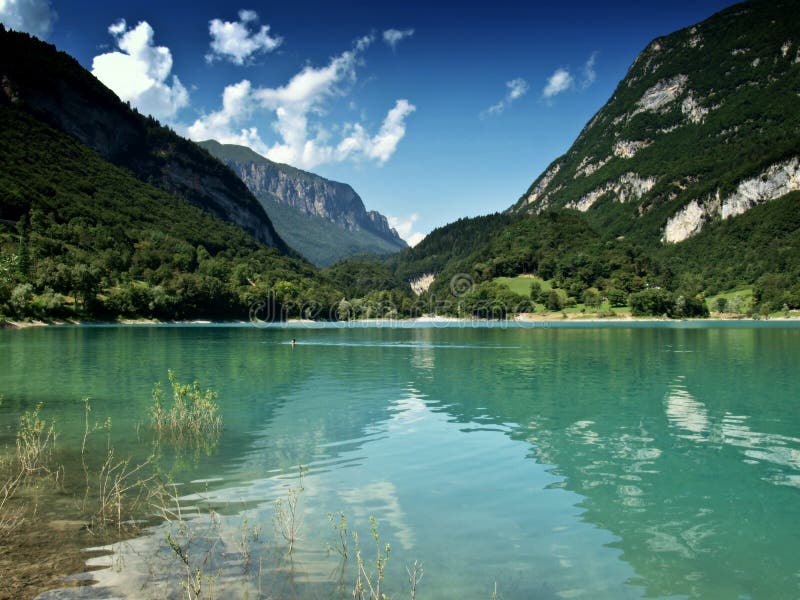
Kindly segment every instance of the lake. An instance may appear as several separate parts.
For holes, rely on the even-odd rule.
[[[407,568],[417,560],[424,565],[417,598],[510,598],[704,598],[800,598],[800,384],[800,328],[796,324],[748,322],[505,327],[433,326],[420,327],[86,326],[0,331],[0,444],[12,447],[18,416],[43,401],[42,415],[55,418],[59,451],[67,470],[75,470],[84,427],[84,397],[90,397],[93,422],[110,421],[116,455],[143,461],[149,454],[147,410],[155,381],[167,385],[167,370],[218,391],[224,429],[220,437],[194,453],[168,448],[158,457],[185,510],[186,527],[155,523],[126,540],[85,555],[86,568],[72,577],[95,584],[44,593],[43,598],[179,596],[188,571],[168,543],[184,535],[189,563],[203,571],[205,589],[227,597],[351,598],[357,567],[352,531],[358,532],[366,572],[375,570],[376,545],[370,534],[370,516],[375,518],[381,546],[391,544],[383,590],[394,598],[410,598]],[[276,498],[285,510],[292,495],[297,499],[298,531],[292,554],[275,528]],[[347,519],[348,561],[343,563],[335,550],[339,512]]]

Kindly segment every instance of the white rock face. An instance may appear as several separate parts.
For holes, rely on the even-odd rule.
[[[670,243],[676,243],[684,240],[700,232],[707,214],[705,207],[701,205],[699,201],[693,201],[670,218],[666,224],[662,238],[662,241]]]
[[[637,152],[653,143],[649,140],[634,141],[624,140],[620,140],[615,143],[613,150],[614,157],[615,156],[628,159],[634,157]]]
[[[573,178],[576,178],[580,176],[589,176],[601,168],[610,161],[612,157],[610,156],[595,162],[589,162],[594,157],[585,157],[579,165]]]
[[[647,90],[637,103],[637,109],[634,114],[645,111],[656,112],[664,108],[674,101],[684,90],[688,82],[688,76],[681,74],[669,79],[662,80]]]
[[[703,44],[703,39],[701,35],[697,34],[692,36],[688,41],[688,46],[692,48],[696,48],[699,46],[701,49]]]
[[[760,58],[756,58],[751,62],[751,66],[754,67],[754,68],[759,66],[760,62]]]
[[[435,276],[432,272],[421,276],[416,279],[411,281],[410,284],[413,292],[418,296],[429,289],[435,278]]]
[[[782,57],[787,57],[789,51],[792,45],[792,44],[791,40],[788,40],[782,45],[781,50]]]
[[[795,157],[787,161],[771,166],[759,176],[741,182],[737,187],[736,192],[722,202],[721,215],[723,219],[743,213],[757,205],[783,196],[793,191],[800,190],[800,159]]]
[[[561,166],[559,163],[546,172],[539,182],[530,193],[527,199],[527,204],[531,204],[537,201],[544,193],[554,178],[560,170]]]
[[[608,182],[586,194],[578,200],[569,202],[565,206],[568,208],[573,208],[583,212],[589,210],[598,199],[604,195],[609,193],[615,196],[615,200],[622,203],[639,199],[653,188],[657,181],[655,177],[641,178],[635,173],[630,172],[624,174],[617,180]]]
[[[691,90],[681,104],[681,111],[687,119],[694,124],[698,124],[702,123],[709,110],[698,103],[694,97]]]
[[[698,200],[693,201],[673,215],[666,223],[662,237],[662,242],[677,243],[699,233],[708,220],[718,215],[725,219],[741,214],[758,205],[781,197],[791,192],[800,190],[800,158],[795,157],[784,162],[773,165],[757,176],[740,182],[734,194],[722,200],[718,190],[715,196],[702,201]]]

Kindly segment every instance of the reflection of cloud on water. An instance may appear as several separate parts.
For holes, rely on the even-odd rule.
[[[666,401],[666,414],[668,419],[673,426],[682,429],[685,433],[677,434],[678,437],[700,442],[708,442],[709,421],[706,408],[703,403],[698,401],[688,392],[683,384],[683,377],[678,377],[679,381],[671,386]]]
[[[387,424],[388,430],[395,434],[412,433],[416,430],[412,427],[416,423],[424,420],[430,412],[424,400],[424,396],[417,390],[409,385],[405,392],[404,397],[394,401],[389,409],[392,415]]]
[[[672,426],[683,431],[677,437],[697,442],[712,442],[742,449],[747,463],[756,464],[769,463],[793,470],[797,473],[774,473],[763,479],[772,483],[796,487],[800,487],[800,438],[771,433],[764,433],[754,430],[747,424],[748,416],[725,413],[720,422],[716,423],[712,421],[704,404],[693,397],[684,386],[682,376],[677,383],[672,385],[666,400],[666,415]]]
[[[398,492],[394,484],[388,481],[373,481],[357,488],[339,492],[340,498],[348,504],[348,510],[344,511],[347,515],[351,514],[355,517],[352,522],[357,523],[364,523],[368,522],[369,517],[378,512],[385,514],[395,533],[396,538],[405,550],[410,550],[414,547],[415,539],[414,532],[408,524],[407,519],[398,499]]]
[[[796,473],[782,473],[773,475],[769,480],[774,483],[796,487],[800,487],[800,438],[792,437],[779,434],[761,433],[750,428],[746,423],[748,417],[726,413],[722,421],[722,440],[725,444],[744,449],[744,454],[751,461],[759,463],[766,462],[771,463],[794,470]]]
[[[595,422],[590,420],[579,420],[564,429],[568,439],[578,447],[585,446],[586,450],[580,450],[580,456],[603,456],[603,461],[596,458],[585,465],[579,468],[583,476],[581,487],[586,490],[608,485],[615,486],[617,496],[622,504],[630,509],[642,510],[646,505],[645,493],[641,486],[644,474],[657,474],[656,460],[662,455],[662,451],[653,445],[654,440],[641,425],[638,433],[624,433],[616,435],[601,435],[593,429]],[[541,439],[540,444],[546,454],[548,443]]]

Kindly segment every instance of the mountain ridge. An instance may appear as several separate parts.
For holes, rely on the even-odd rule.
[[[452,296],[451,282],[472,282],[474,289],[493,294],[492,279],[533,273],[565,291],[567,299],[577,303],[587,292],[592,297],[651,299],[664,291],[675,305],[743,286],[754,286],[754,300],[763,310],[800,307],[800,230],[792,214],[800,209],[800,48],[800,15],[792,2],[751,1],[728,8],[699,23],[652,41],[638,56],[609,99],[588,122],[568,151],[550,163],[515,204],[502,213],[457,221],[432,231],[420,244],[390,259],[387,264],[407,282],[426,281],[430,294]]]
[[[129,169],[137,178],[183,198],[222,219],[233,223],[250,232],[257,240],[286,252],[291,251],[278,235],[263,208],[238,178],[221,164],[200,150],[191,142],[179,136],[150,117],[145,117],[124,103],[68,54],[27,34],[8,30],[0,24],[0,103],[16,106],[71,136],[96,151],[113,164]]]
[[[352,187],[291,166],[272,161],[244,146],[218,143],[215,139],[196,143],[233,170],[260,202],[275,223],[280,233],[291,245],[318,265],[325,266],[337,260],[358,254],[390,254],[408,246],[389,225],[387,218],[378,212],[366,209],[362,200]],[[310,218],[306,223],[280,207],[290,208]],[[340,231],[329,228],[317,218],[337,227]]]
[[[566,153],[553,161],[508,212],[536,214],[551,208],[584,211],[592,222],[612,235],[637,235],[643,239],[674,243],[695,235],[709,222],[739,214],[760,203],[799,189],[800,123],[800,48],[797,37],[800,21],[795,3],[752,1],[732,6],[693,26],[656,38],[639,54],[607,103],[592,117]],[[757,179],[767,179],[767,185],[758,185]]]

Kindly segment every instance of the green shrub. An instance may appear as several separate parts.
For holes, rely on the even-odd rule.
[[[630,295],[629,302],[633,316],[658,316],[672,314],[675,310],[675,303],[668,291],[658,288],[651,288]]]
[[[156,383],[152,395],[152,403],[150,410],[151,423],[155,431],[160,434],[164,433],[182,436],[203,436],[209,434],[218,434],[223,426],[217,402],[218,393],[210,389],[203,391],[196,381],[191,384],[181,384],[171,369],[167,375],[173,392],[172,404],[168,409],[165,405],[164,396],[160,383]]]
[[[13,288],[10,295],[9,304],[15,316],[20,317],[27,317],[32,315],[33,288],[29,283],[20,284]]]

